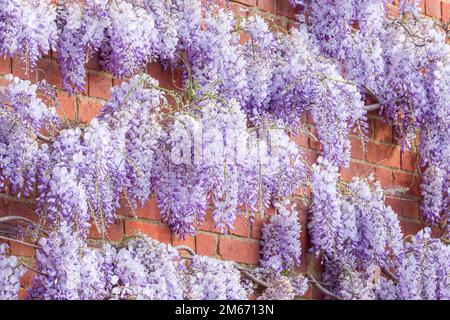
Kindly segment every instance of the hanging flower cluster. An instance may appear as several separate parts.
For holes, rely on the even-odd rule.
[[[42,84],[33,84],[10,75],[6,77],[8,85],[0,89],[0,188],[12,194],[22,194],[27,197],[33,190],[37,178],[33,169],[36,162],[38,162],[43,150],[39,148],[36,138],[40,130],[47,130],[58,123],[58,119],[56,115],[56,111],[54,107],[47,107],[44,103],[38,96]]]
[[[280,273],[285,270],[289,270],[300,264],[301,249],[300,242],[301,227],[298,221],[298,212],[294,209],[289,210],[285,207],[290,203],[278,203],[277,214],[272,216],[267,224],[263,226],[262,233],[262,242],[261,255],[262,257],[260,263],[263,268],[267,268]]]
[[[159,123],[158,110],[165,100],[158,88],[157,82],[148,76],[136,76],[128,83],[124,83],[113,91],[113,97],[103,108],[99,117],[92,120],[85,129],[75,128],[62,129],[50,147],[45,143],[38,149],[36,140],[32,140],[35,146],[34,155],[38,160],[36,166],[30,165],[30,175],[34,176],[34,169],[38,172],[37,186],[38,194],[38,215],[45,217],[50,224],[58,224],[62,221],[73,223],[75,228],[85,235],[90,225],[89,221],[91,217],[98,230],[105,232],[107,225],[115,220],[116,211],[120,206],[119,200],[124,193],[129,200],[129,205],[134,207],[148,199],[152,191],[151,176],[155,149],[162,130]],[[11,87],[15,88],[14,82]]]
[[[237,299],[241,300],[249,298],[241,276],[234,263],[196,255],[188,264],[184,262],[175,248],[142,235],[137,235],[126,239],[117,247],[107,244],[97,248],[89,248],[82,238],[78,237],[67,223],[63,222],[57,231],[53,231],[48,238],[44,238],[39,241],[40,248],[36,251],[36,267],[39,273],[34,277],[32,285],[27,294],[27,299],[50,300],[100,300],[109,299],[132,300],[172,300],[193,299],[200,300]],[[17,267],[16,258],[3,256],[6,247],[2,244],[0,254],[0,265],[2,269],[0,280],[2,297],[6,299],[16,299],[19,288],[19,280],[23,273],[23,268]]]
[[[7,251],[8,247],[6,244],[0,244],[0,300],[17,300],[20,287],[20,279],[25,273],[26,269],[19,264],[16,257],[7,255]]]
[[[447,188],[449,155],[448,140],[450,136],[449,120],[450,116],[449,100],[450,50],[446,40],[446,33],[441,31],[433,20],[419,17],[419,1],[404,0],[399,2],[400,17],[396,19],[386,18],[387,10],[384,5],[393,1],[377,0],[365,1],[321,0],[306,3],[302,1],[291,1],[295,4],[303,5],[311,31],[319,45],[321,52],[343,66],[343,74],[346,79],[354,81],[363,94],[377,100],[381,105],[381,111],[394,127],[395,132],[404,147],[411,147],[420,129],[420,149],[425,176],[422,186],[424,201],[422,208],[427,221],[437,226],[448,220],[448,208],[441,198],[445,196]],[[302,13],[298,19],[305,19]]]
[[[44,55],[48,54],[50,50],[54,49],[57,37],[56,14],[55,7],[51,5],[50,0],[26,0],[22,1],[16,0],[2,0],[0,3],[0,56],[9,56],[18,55],[24,63],[26,71],[34,69],[39,59]]]

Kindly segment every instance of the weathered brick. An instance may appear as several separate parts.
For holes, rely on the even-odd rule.
[[[135,220],[126,220],[125,223],[125,235],[132,235],[137,232],[141,232],[148,235],[153,238],[159,241],[166,243],[171,243],[171,234],[168,226],[164,225],[156,224]]]
[[[108,76],[96,74],[89,73],[88,76],[88,81],[89,85],[88,88],[88,92],[89,96],[104,99],[109,99],[111,96],[112,79]]]
[[[100,234],[97,229],[93,224],[89,231],[89,237],[93,239],[105,239],[103,238],[113,241],[120,241],[123,239],[124,233],[124,225],[122,220],[117,220],[109,226],[105,235]]]
[[[380,165],[393,167],[400,168],[400,146],[395,146],[384,144],[380,144],[369,142],[367,148],[367,152],[366,157],[367,161]]]
[[[195,236],[196,253],[200,255],[213,256],[217,254],[217,236],[212,235],[208,234],[202,234],[200,233]]]
[[[259,258],[259,244],[251,242],[240,240],[235,239],[227,237],[221,237],[219,241],[219,253],[223,259],[228,260],[232,260],[240,263],[251,264],[257,265]]]
[[[172,235],[172,245],[175,246],[181,246],[179,245],[187,246],[194,250],[194,252],[196,247],[195,244],[195,238],[192,236],[186,236],[184,239],[176,236],[174,235]]]
[[[151,199],[145,203],[143,207],[139,207],[135,210],[138,217],[154,220],[160,220],[161,218],[160,214],[160,210],[159,210],[156,198]]]
[[[3,74],[7,74],[11,72],[11,59],[8,57],[5,58],[1,57],[0,58],[0,73]]]
[[[229,229],[230,233],[239,236],[244,237],[248,237],[249,233],[249,224],[248,219],[247,219],[243,217],[237,217],[235,222],[233,226],[234,227]]]
[[[425,9],[426,15],[428,15],[438,19],[440,19],[442,15],[441,14],[441,0],[426,0],[425,5]]]
[[[273,0],[258,0],[257,3],[258,8],[262,9],[261,10],[273,13],[275,10],[275,1]]]

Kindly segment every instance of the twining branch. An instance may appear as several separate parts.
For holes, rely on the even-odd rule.
[[[343,298],[337,295],[323,287],[310,273],[307,273],[306,275],[310,283],[314,285],[322,294],[333,299],[338,300],[344,300]]]

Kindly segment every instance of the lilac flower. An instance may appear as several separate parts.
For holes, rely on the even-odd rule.
[[[12,57],[16,53],[24,63],[26,72],[34,69],[38,61],[43,55],[48,54],[50,50],[54,49],[57,35],[57,29],[55,21],[56,14],[55,7],[47,0],[32,1],[28,0],[21,1],[13,0],[2,0],[0,3],[0,55]]]
[[[19,291],[20,287],[20,279],[23,275],[25,273],[26,269],[19,264],[16,257],[7,255],[7,251],[8,247],[6,244],[0,244],[0,300],[18,300]]]
[[[242,300],[247,298],[246,292],[241,283],[240,276],[240,272],[235,268],[233,263],[210,258],[205,256],[194,256],[190,267],[191,271],[189,277],[188,283],[189,283],[188,299],[199,300]]]
[[[108,13],[111,23],[106,29],[104,45],[101,50],[101,66],[107,71],[118,77],[129,77],[145,69],[147,62],[155,56],[157,36],[154,18],[143,9],[134,7],[132,4],[125,1],[117,1],[110,4],[108,9]]]
[[[271,217],[269,223],[263,226],[262,233],[262,251],[261,255],[262,257],[260,262],[262,267],[271,269],[276,272],[281,272],[285,270],[288,270],[300,264],[301,248],[300,236],[301,228],[297,218],[298,212],[293,209],[289,210],[287,207],[288,203],[278,203],[277,214]]]

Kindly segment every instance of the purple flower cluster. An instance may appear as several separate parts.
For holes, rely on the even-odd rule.
[[[98,50],[101,46],[104,36],[105,29],[109,26],[110,22],[107,13],[106,7],[107,1],[103,0],[88,0],[84,5],[74,2],[65,2],[58,5],[58,28],[59,34],[57,42],[57,53],[59,63],[63,77],[63,88],[70,93],[76,92],[80,92],[84,89],[86,73],[85,70],[85,64],[93,53]]]
[[[19,265],[16,257],[7,255],[8,245],[1,243],[0,246],[0,300],[17,300],[18,298],[20,286],[20,279],[25,272],[25,268]]]
[[[450,299],[450,281],[449,277],[450,271],[450,264],[448,263],[450,258],[450,247],[439,240],[431,238],[431,229],[425,228],[412,238],[411,242],[405,245],[406,254],[403,263],[397,271],[399,282],[396,288],[397,299],[416,300],[446,300]]]
[[[247,299],[247,294],[242,285],[240,272],[236,269],[233,263],[219,260],[204,256],[194,256],[190,266],[191,271],[188,278],[188,299],[199,300],[243,300]]]
[[[281,273],[282,271],[289,270],[300,264],[301,248],[300,236],[301,232],[301,227],[298,221],[298,213],[294,208],[288,209],[289,204],[287,200],[285,203],[279,203],[277,207],[277,214],[272,216],[269,222],[263,226],[262,232],[261,265],[264,268],[270,269],[277,273]]]
[[[43,102],[37,95],[40,86],[9,75],[5,78],[8,82],[7,86],[0,89],[0,177],[0,188],[3,189],[7,187],[10,193],[17,193],[20,195],[28,196],[32,192],[36,177],[34,172],[41,150],[36,140],[36,134],[42,129],[47,129],[57,122],[56,112],[54,108],[46,106]]]
[[[57,36],[56,13],[54,6],[52,6],[49,0],[2,0],[0,3],[0,56],[12,56],[16,53],[21,59],[25,65],[26,70],[34,69],[38,61],[43,55],[48,54],[50,50],[54,48]]]
[[[145,69],[147,62],[155,57],[156,53],[157,35],[154,18],[150,15],[142,8],[137,8],[127,1],[116,1],[111,3],[108,9],[110,24],[106,29],[105,34],[106,39],[103,44],[100,54],[102,58],[100,62],[101,66],[107,71],[118,77],[129,77]]]

